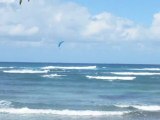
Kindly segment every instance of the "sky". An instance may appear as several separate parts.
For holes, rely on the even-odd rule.
[[[160,64],[160,1],[147,0],[30,0],[30,2],[23,0],[22,5],[19,5],[18,0],[0,0],[0,61],[15,62],[52,62],[75,63],[109,63],[144,64]],[[60,41],[64,41],[60,48],[57,46]]]

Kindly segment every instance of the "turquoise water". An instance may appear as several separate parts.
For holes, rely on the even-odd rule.
[[[160,116],[160,65],[138,65],[116,64],[63,64],[41,63],[0,63],[0,120],[58,120],[91,120],[89,119],[98,120],[159,120]]]

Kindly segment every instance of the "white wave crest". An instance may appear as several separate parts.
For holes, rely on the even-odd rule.
[[[116,105],[117,107],[126,108],[130,107],[134,108],[145,111],[160,111],[160,106],[154,105]]]
[[[125,108],[131,107],[131,105],[115,105],[116,107]]]
[[[92,79],[97,79],[108,80],[112,80],[110,81],[115,80],[133,80],[137,77],[131,77],[127,76],[129,77],[125,77],[111,76],[86,76],[87,78]]]
[[[5,108],[1,109],[0,107],[0,113],[18,114],[48,114],[59,115],[74,116],[108,116],[117,115],[119,116],[129,113],[129,111],[99,111],[83,110],[60,110],[44,109],[36,109],[22,108],[18,109],[14,108]]]
[[[23,69],[21,70],[6,70],[2,72],[7,73],[31,73],[29,74],[34,73],[48,73],[48,70],[42,70],[44,71],[40,70],[31,70]]]
[[[12,104],[12,102],[4,100],[0,100],[0,108],[6,108],[11,106]]]
[[[160,68],[140,68],[138,69],[132,69],[130,70],[134,70],[147,71],[160,71]]]
[[[81,69],[85,70],[90,69],[96,69],[96,66],[78,66],[80,67],[76,66],[77,67],[71,66],[66,67],[58,66],[48,66],[46,67],[42,67],[42,69],[48,69],[46,70],[51,69],[69,69],[67,70],[74,69],[78,69],[76,70]]]
[[[160,73],[156,73],[146,72],[111,72],[112,74],[119,75],[143,75],[141,76],[146,75],[160,75]]]
[[[132,106],[135,108],[146,111],[160,111],[160,106]]]
[[[64,75],[52,74],[48,75],[42,75],[42,77],[49,78],[53,78],[57,77],[66,76]]]
[[[11,69],[15,67],[13,67],[0,67],[0,69]]]

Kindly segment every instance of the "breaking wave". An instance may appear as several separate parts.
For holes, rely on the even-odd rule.
[[[24,69],[22,70],[5,70],[2,72],[7,73],[31,73],[29,74],[34,73],[48,73],[48,70],[42,70],[44,71],[40,70],[30,70]]]
[[[73,69],[79,70],[80,69],[86,70],[89,69],[96,69],[96,66],[78,66],[80,67],[76,66],[78,67],[70,66],[66,67],[58,66],[48,66],[46,67],[42,67],[42,69],[48,69],[46,70],[51,69],[70,69],[68,70]]]
[[[13,67],[0,67],[0,69],[11,69],[15,67]]]
[[[130,107],[141,110],[146,111],[160,111],[160,106],[154,105],[116,105],[116,107],[125,108],[129,108]]]
[[[7,108],[12,106],[12,102],[4,100],[0,100],[0,108]]]
[[[160,73],[156,73],[146,72],[111,72],[112,74],[119,75],[160,75]]]
[[[136,69],[132,69],[130,70],[134,70],[147,71],[160,71],[160,68],[138,68]]]
[[[65,76],[67,75],[61,75],[55,74],[52,74],[48,75],[42,75],[42,77],[49,78],[53,78],[58,77]]]
[[[74,116],[108,116],[117,115],[119,116],[129,113],[129,111],[99,111],[83,110],[60,110],[44,109],[37,109],[21,108],[0,108],[0,113],[16,114],[48,114],[59,115]]]
[[[160,111],[160,106],[132,106],[135,108],[145,111]]]
[[[125,77],[111,76],[86,76],[87,78],[92,79],[97,79],[108,80],[112,80],[110,81],[115,80],[133,80],[137,77]]]

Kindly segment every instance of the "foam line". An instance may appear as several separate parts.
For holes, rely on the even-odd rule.
[[[13,108],[5,108],[1,109],[0,107],[0,113],[18,114],[50,114],[59,115],[74,116],[108,116],[117,115],[119,116],[129,113],[129,111],[99,111],[83,110],[60,110],[44,109],[36,109],[22,108],[18,109],[17,107],[17,109]]]
[[[160,71],[160,68],[139,68],[135,69],[130,69],[133,70],[146,71]]]
[[[42,75],[42,77],[49,78],[53,78],[57,77],[66,76],[64,75],[52,74],[48,75]]]
[[[48,70],[42,70],[44,71],[40,70],[30,70],[24,69],[22,70],[5,70],[2,72],[7,73],[31,73],[29,74],[34,73],[48,73]]]
[[[108,80],[133,80],[137,77],[132,77],[128,76],[126,77],[112,76],[85,76],[90,79],[95,79]]]
[[[116,105],[116,107],[125,108],[131,107],[134,108],[145,111],[160,111],[160,106],[156,105]]]
[[[119,75],[137,75],[141,76],[148,75],[148,76],[151,75],[160,75],[160,73],[156,73],[146,72],[111,72],[112,74]]]
[[[46,70],[51,69],[69,69],[67,70],[74,69],[78,70],[81,69],[85,70],[90,69],[96,69],[96,66],[78,66],[80,67],[76,66],[77,67],[73,66],[64,67],[60,66],[49,66],[45,67],[42,67],[42,69],[48,69]]]

